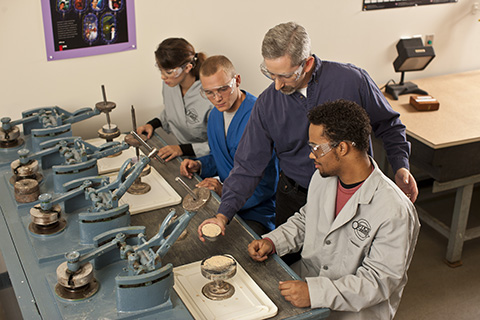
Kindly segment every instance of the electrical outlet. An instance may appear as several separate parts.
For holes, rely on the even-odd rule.
[[[434,38],[434,34],[430,34],[425,36],[425,45],[428,46],[432,46],[433,44]]]

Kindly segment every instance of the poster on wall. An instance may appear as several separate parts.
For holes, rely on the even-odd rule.
[[[363,0],[363,11],[372,10],[407,7],[414,6],[428,5],[437,4],[457,2],[459,0],[394,0],[396,1],[388,0]]]
[[[42,6],[46,48],[48,61],[96,55],[136,49],[136,42],[134,0],[41,0]]]

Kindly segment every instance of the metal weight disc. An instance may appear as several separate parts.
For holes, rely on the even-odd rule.
[[[128,189],[127,192],[134,195],[139,195],[148,193],[151,189],[151,186],[147,183],[141,181],[141,177],[147,176],[147,175],[151,173],[151,166],[147,164],[143,169],[139,176]],[[126,169],[128,170],[136,163],[137,159],[138,158],[134,157],[131,162],[127,165]]]
[[[24,144],[24,140],[21,138],[19,138],[15,140],[1,141],[0,142],[0,148],[14,148],[20,146]]]
[[[60,205],[56,204],[49,210],[43,210],[39,204],[30,209],[30,214],[32,221],[29,225],[28,228],[31,233],[42,236],[50,236],[55,235],[61,232],[66,228],[67,224],[65,219],[61,218],[61,209]]]
[[[204,206],[209,199],[211,195],[210,190],[206,188],[197,188],[193,190],[193,191],[196,196],[196,200],[189,194],[186,195],[183,200],[182,205],[184,209],[191,212],[195,212],[199,210],[202,206]]]
[[[63,262],[56,270],[57,278],[57,283],[55,287],[55,292],[57,296],[66,300],[75,301],[84,300],[94,295],[98,290],[99,284],[93,275],[93,266],[89,262],[82,266],[79,270],[72,274],[68,269],[67,262]]]
[[[113,139],[119,136],[120,136],[121,133],[117,126],[115,124],[111,124],[110,127],[108,125],[104,125],[101,129],[98,130],[98,136],[103,139],[105,139],[108,141],[113,141]]]
[[[67,288],[72,289],[80,288],[84,286],[90,282],[93,278],[93,266],[89,261],[82,266],[75,272],[72,275],[72,271],[69,270],[67,260],[58,266],[56,271],[57,279],[57,283]]]
[[[148,193],[151,189],[151,186],[147,183],[146,183],[139,181],[135,181],[130,187],[127,191],[129,193],[135,195],[140,195]]]
[[[12,129],[6,132],[1,128],[0,129],[0,148],[13,148],[23,144],[24,142],[22,138],[20,138],[20,132],[18,128],[19,127],[13,126]]]
[[[59,204],[54,205],[50,210],[44,210],[42,209],[40,204],[36,204],[33,208],[30,209],[30,215],[33,223],[38,224],[36,225],[46,226],[50,225],[56,222],[60,219],[61,212],[61,208]]]
[[[37,172],[34,175],[25,177],[20,177],[13,175],[10,177],[9,181],[13,186],[18,181],[26,179],[32,179],[38,181],[39,185],[43,180],[43,176],[42,174]]]
[[[109,112],[115,108],[116,108],[116,104],[114,102],[108,101],[102,101],[97,103],[96,103],[95,107],[102,112],[105,113]]]
[[[28,203],[33,202],[37,200],[40,193],[39,184],[37,180],[33,179],[23,179],[18,181],[14,183],[15,200],[19,203]]]
[[[99,284],[96,279],[92,279],[92,281],[86,285],[80,288],[72,289],[67,288],[57,283],[55,287],[55,294],[61,298],[70,301],[79,301],[87,299],[92,296],[97,292],[99,288]]]
[[[67,224],[66,220],[62,218],[61,217],[58,221],[48,226],[38,225],[32,222],[30,223],[28,227],[29,231],[33,233],[34,234],[41,236],[51,236],[56,235],[63,231],[66,228]]]
[[[142,145],[132,134],[129,134],[125,135],[124,141],[129,145],[136,148],[142,146]],[[145,141],[147,140],[147,136],[143,134],[138,135],[141,137],[143,141]]]

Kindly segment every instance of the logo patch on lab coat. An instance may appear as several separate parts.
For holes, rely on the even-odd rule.
[[[186,110],[186,121],[191,124],[195,124],[199,122],[198,112],[194,108],[190,108]]]
[[[369,223],[364,219],[360,219],[352,222],[352,227],[354,230],[355,235],[362,241],[368,238],[371,230],[371,227]]]

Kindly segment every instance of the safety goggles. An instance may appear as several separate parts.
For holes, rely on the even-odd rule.
[[[260,69],[263,74],[269,79],[274,81],[277,79],[284,81],[290,80],[297,81],[300,77],[303,71],[306,61],[305,59],[300,65],[294,72],[281,74],[276,74],[269,71],[266,66],[264,61],[260,66]]]
[[[170,78],[175,78],[179,77],[182,73],[183,71],[190,62],[188,62],[184,64],[183,65],[173,69],[164,69],[161,67],[156,63],[155,64],[155,65],[160,71],[163,76]]]
[[[201,88],[200,91],[202,96],[207,99],[213,99],[218,95],[223,97],[231,95],[233,93],[236,82],[236,76],[234,76],[229,82],[229,83],[223,86],[216,87],[207,89]]]
[[[334,148],[335,148],[341,143],[331,143],[315,144],[311,142],[308,142],[309,148],[310,146],[311,151],[315,156],[316,158],[320,158],[324,156]],[[348,142],[354,147],[356,147],[356,143],[354,142]],[[321,153],[320,154],[317,152],[321,151]]]
[[[324,156],[334,148],[338,145],[332,145],[329,143],[317,144],[310,142],[308,142],[309,148],[310,146],[311,151],[315,156],[316,158],[320,158]],[[322,151],[321,152],[321,153],[318,152]]]

